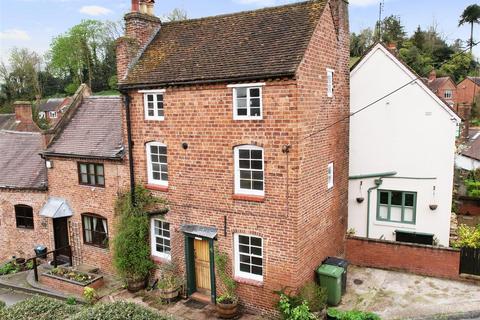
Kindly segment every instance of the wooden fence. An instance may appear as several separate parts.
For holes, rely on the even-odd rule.
[[[462,248],[460,255],[460,273],[480,276],[480,249],[466,248]]]

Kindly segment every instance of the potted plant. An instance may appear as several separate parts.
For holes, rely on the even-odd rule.
[[[182,284],[182,280],[177,274],[176,270],[178,270],[177,266],[173,263],[164,263],[160,268],[161,272],[161,276],[157,284],[158,292],[160,298],[170,302],[175,300],[179,295],[180,289]]]
[[[238,299],[235,293],[236,287],[236,283],[234,279],[229,275],[227,271],[228,259],[228,255],[220,251],[217,246],[215,257],[215,262],[217,273],[222,284],[223,285],[224,293],[217,297],[216,302],[216,309],[219,317],[223,319],[231,319],[236,317],[238,313]]]
[[[147,283],[150,272],[155,266],[150,257],[149,232],[149,217],[145,209],[155,203],[163,202],[161,200],[153,197],[150,192],[141,186],[135,187],[135,202],[134,204],[130,193],[125,193],[119,196],[116,205],[116,214],[117,220],[116,231],[116,235],[113,242],[113,262],[118,272],[126,281],[128,290],[132,292],[136,292],[145,288]]]

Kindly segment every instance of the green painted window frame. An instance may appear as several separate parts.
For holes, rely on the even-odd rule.
[[[377,193],[377,210],[376,217],[377,221],[386,222],[416,225],[417,198],[417,192],[406,191],[396,190],[383,190],[379,189]],[[414,196],[413,215],[413,221],[405,221],[404,216],[405,208],[413,208],[405,205],[405,195],[410,194]],[[401,207],[401,221],[391,220],[391,207]],[[402,192],[402,205],[391,205],[392,197],[392,192]],[[388,218],[386,219],[381,218],[380,213],[380,206],[388,207]],[[383,193],[388,192],[388,205],[382,204],[380,202],[380,196],[383,191]]]

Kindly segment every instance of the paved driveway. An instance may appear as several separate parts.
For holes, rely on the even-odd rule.
[[[23,292],[15,291],[8,289],[0,288],[0,301],[1,301],[5,302],[7,306],[10,306],[18,302],[31,298],[32,296]]]
[[[480,286],[467,282],[455,281],[419,276],[405,273],[350,266],[348,273],[348,282],[347,293],[343,298],[339,309],[355,309],[375,312],[385,320],[394,319],[408,319],[425,317],[437,315],[445,319],[444,315],[474,311],[480,311]]]

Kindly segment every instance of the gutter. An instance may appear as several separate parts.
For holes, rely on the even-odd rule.
[[[127,135],[128,154],[129,158],[129,163],[130,185],[130,189],[132,205],[136,205],[135,192],[135,181],[134,172],[133,149],[132,133],[131,122],[131,114],[130,109],[131,103],[131,99],[127,92],[122,92],[124,96],[125,100],[126,115]]]
[[[233,78],[225,78],[211,79],[201,80],[203,79],[181,81],[177,81],[158,83],[149,83],[129,84],[127,83],[123,84],[119,84],[120,91],[131,89],[140,89],[153,88],[173,86],[190,85],[201,84],[210,84],[230,82],[259,80],[273,78],[291,77],[295,78],[295,72],[283,72],[283,73],[255,76],[248,76]]]
[[[74,154],[58,153],[44,152],[39,154],[43,157],[41,158],[48,157],[68,158],[83,159],[104,160],[119,161],[123,160],[124,156],[123,155],[115,157],[96,156],[90,155],[80,155]]]
[[[391,171],[393,172],[388,172],[371,174],[361,175],[351,176],[350,175],[349,180],[354,180],[370,178],[378,178],[373,182],[375,182],[375,186],[368,189],[367,204],[367,218],[366,233],[366,237],[369,238],[370,220],[371,195],[371,192],[378,189],[382,184],[383,182],[382,178],[391,177],[397,174],[397,172]]]

